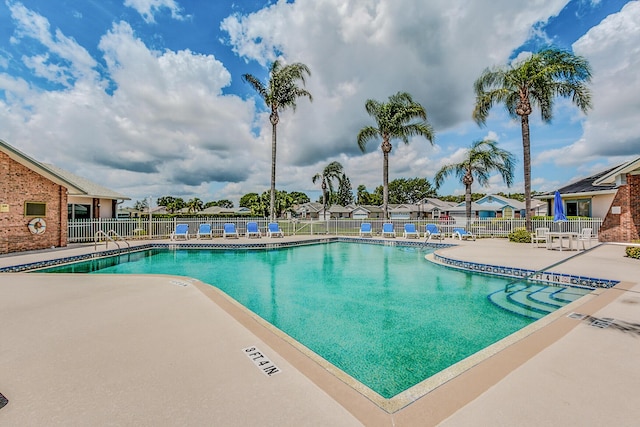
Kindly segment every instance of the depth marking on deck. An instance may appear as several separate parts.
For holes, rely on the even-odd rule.
[[[254,346],[243,348],[243,351],[253,362],[256,367],[266,375],[270,377],[281,372],[281,370],[263,353]]]

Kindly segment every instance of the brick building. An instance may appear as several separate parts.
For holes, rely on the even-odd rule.
[[[47,165],[39,162],[0,140],[0,254],[13,252],[66,246],[68,222],[70,218],[78,218],[115,217],[118,200],[128,200],[129,198],[51,165]]]
[[[615,185],[618,189],[604,220],[599,235],[599,240],[609,242],[613,241],[620,242],[629,242],[635,240],[640,240],[640,157],[610,171],[594,182],[594,186],[600,186]]]

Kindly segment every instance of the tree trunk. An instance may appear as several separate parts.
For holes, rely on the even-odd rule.
[[[279,119],[277,113],[272,113],[270,116],[270,120],[272,124],[272,159],[271,176],[270,199],[270,218],[271,222],[275,221],[275,200],[276,168],[276,146],[277,126]]]
[[[472,212],[471,205],[472,201],[471,200],[471,186],[473,182],[473,176],[468,169],[463,178],[463,183],[465,186],[465,195],[466,217],[467,227],[470,225]]]
[[[323,220],[327,221],[326,220],[327,198],[326,197],[327,192],[326,183],[324,179],[324,177],[322,183],[323,202]]]
[[[531,213],[531,170],[530,147],[530,137],[528,115],[522,115],[521,118],[522,140],[523,144],[523,157],[524,179],[525,212],[525,224],[528,232],[532,232]]]
[[[384,135],[382,145],[381,147],[383,152],[383,210],[384,218],[389,220],[388,203],[389,190],[388,187],[388,173],[389,167],[388,162],[389,154],[392,148],[392,146],[389,141],[388,136]]]

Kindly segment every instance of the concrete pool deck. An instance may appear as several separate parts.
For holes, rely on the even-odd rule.
[[[209,286],[192,279],[163,276],[131,276],[0,273],[0,391],[10,402],[0,410],[0,425],[225,425],[366,426],[589,425],[636,425],[640,415],[640,364],[640,261],[624,258],[624,246],[605,245],[573,258],[552,270],[622,281],[614,289],[600,290],[570,306],[572,311],[593,317],[580,320],[559,315],[528,335],[459,374],[403,408],[389,414],[289,342]],[[472,243],[448,239],[443,242],[460,244],[439,252],[454,259],[514,267],[543,268],[577,254],[510,243],[502,239],[481,239]],[[75,245],[68,248],[0,256],[0,267],[94,252],[94,245]],[[252,359],[244,349],[253,347],[280,372],[269,376]],[[591,327],[592,319],[615,319],[608,328]],[[247,243],[245,238],[234,240],[213,239],[215,243]],[[261,241],[284,241],[309,237],[288,237]]]

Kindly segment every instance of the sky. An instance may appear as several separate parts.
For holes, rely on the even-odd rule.
[[[418,177],[430,180],[443,165],[458,162],[472,142],[489,137],[517,158],[514,183],[509,189],[496,174],[487,187],[473,186],[473,192],[523,192],[522,143],[520,123],[510,118],[502,106],[494,106],[484,127],[479,127],[471,118],[475,100],[473,83],[487,67],[502,66],[550,44],[587,58],[593,70],[591,88],[593,108],[585,115],[566,99],[556,99],[552,123],[543,123],[535,111],[530,117],[533,191],[549,191],[640,155],[640,1],[608,0],[428,0],[297,0],[293,1],[105,0],[0,0],[0,138],[38,161],[53,164],[130,197],[132,201],[169,196],[208,201],[229,199],[237,206],[243,194],[269,191],[271,172],[271,127],[266,106],[241,76],[247,72],[266,82],[270,64],[275,60],[305,63],[312,72],[305,85],[314,99],[300,98],[296,110],[282,111],[277,131],[277,190],[306,192],[315,202],[321,191],[311,178],[332,161],[340,162],[354,189],[363,184],[370,193],[382,183],[382,155],[379,141],[371,141],[363,154],[355,141],[360,128],[376,124],[363,108],[368,98],[383,102],[398,91],[406,91],[425,108],[435,132],[434,144],[416,136],[407,144],[395,140],[389,160],[389,179]],[[442,195],[464,193],[463,185],[454,177],[448,178],[438,192]]]

